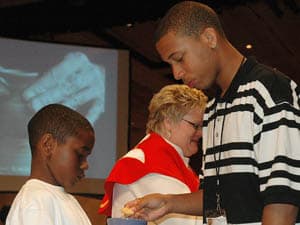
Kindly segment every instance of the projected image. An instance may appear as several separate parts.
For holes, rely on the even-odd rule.
[[[67,54],[61,62],[42,75],[42,77],[33,84],[26,88],[22,94],[24,99],[34,111],[37,111],[44,106],[51,103],[62,103],[75,109],[87,103],[91,102],[91,106],[88,110],[86,116],[90,121],[94,125],[97,120],[105,108],[105,67],[91,63],[87,56],[80,52],[72,52]],[[11,74],[18,76],[26,75],[26,73],[22,72],[18,74]],[[27,73],[30,75],[38,76],[38,73]],[[0,66],[0,73],[2,72]]]
[[[23,132],[16,136],[19,128],[22,132],[23,128],[19,125],[27,126],[21,122],[23,121],[27,122],[32,112],[36,112],[44,106],[51,103],[62,103],[75,109],[79,109],[85,104],[91,103],[85,116],[86,116],[93,126],[105,109],[105,67],[91,63],[87,56],[80,52],[70,52],[65,56],[61,62],[42,74],[35,72],[28,72],[17,69],[6,68],[0,65],[1,82],[0,91],[2,99],[1,115],[4,115],[5,119],[2,123],[7,129],[5,129],[1,141],[11,146],[15,143],[17,143],[15,155],[11,155],[11,151],[3,154],[9,154],[8,157],[2,159],[0,170],[0,174],[21,175],[29,174],[28,162],[30,162],[30,155],[28,149],[28,140],[24,136]],[[24,78],[30,78],[37,79],[33,83],[29,82],[24,82]],[[18,78],[23,82],[19,84]],[[6,130],[11,130],[7,134]],[[10,81],[15,80],[15,82]]]
[[[1,125],[0,144],[0,175],[29,175],[31,158],[27,135],[27,123],[32,114],[48,103],[61,103],[71,107],[85,115],[94,126],[96,133],[96,141],[93,154],[89,161],[90,167],[87,173],[87,177],[94,178],[105,178],[115,161],[116,153],[117,105],[118,55],[118,50],[96,48],[92,47],[76,46],[24,41],[0,38],[0,46],[1,50],[0,57],[0,84],[1,114],[0,121]]]

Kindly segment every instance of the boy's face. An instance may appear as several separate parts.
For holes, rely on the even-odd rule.
[[[47,166],[49,173],[49,178],[52,184],[61,186],[67,188],[72,186],[85,176],[84,172],[88,169],[87,157],[91,154],[95,139],[93,132],[81,130],[78,134],[78,136],[73,136],[66,138],[65,143],[56,143],[52,150],[47,159]]]

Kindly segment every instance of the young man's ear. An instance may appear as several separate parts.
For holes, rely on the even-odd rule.
[[[211,49],[215,49],[217,46],[217,33],[215,29],[208,27],[209,28],[205,28],[201,34],[201,36],[205,43],[207,43],[207,44]]]

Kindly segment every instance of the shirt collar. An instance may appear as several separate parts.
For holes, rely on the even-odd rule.
[[[175,149],[178,153],[184,162],[186,166],[189,166],[189,160],[190,160],[189,158],[184,156],[183,151],[180,147],[171,142],[162,136],[160,135],[163,139]]]

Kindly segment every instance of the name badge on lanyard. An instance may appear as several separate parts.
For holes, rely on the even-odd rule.
[[[206,210],[205,214],[206,216],[206,221],[207,225],[227,225],[227,222],[225,209],[218,208],[214,210]]]

